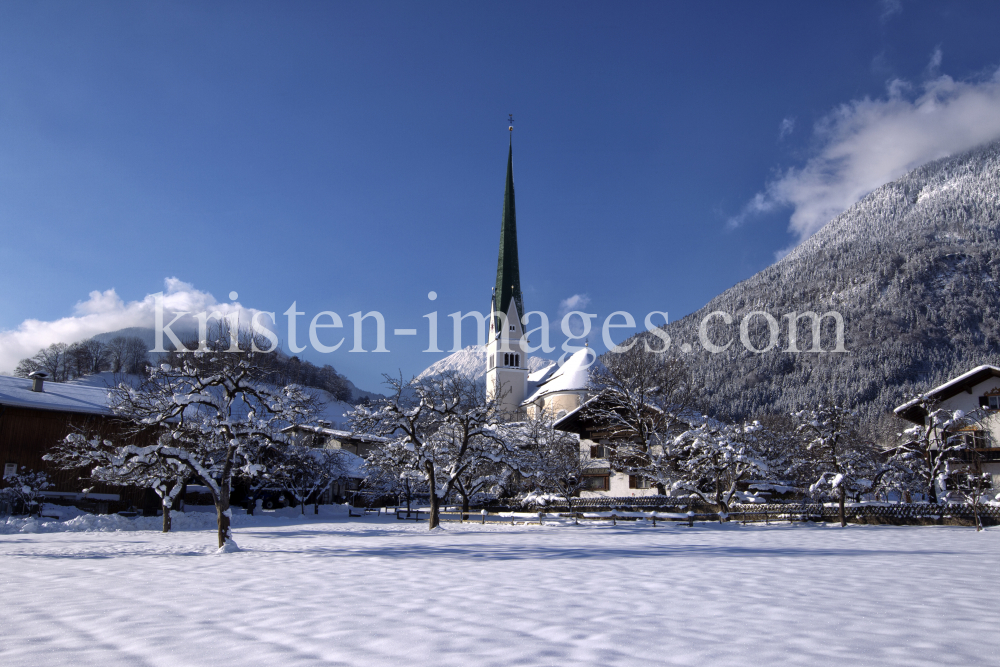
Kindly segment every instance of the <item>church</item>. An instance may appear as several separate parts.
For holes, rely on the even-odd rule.
[[[526,414],[532,416],[544,412],[556,419],[580,407],[586,399],[589,376],[587,369],[596,359],[595,353],[588,348],[575,353],[561,365],[552,364],[531,374],[528,362],[528,342],[521,322],[525,312],[519,274],[512,148],[512,141],[509,148],[496,279],[490,306],[486,383],[488,398],[499,398],[503,411],[513,418]]]
[[[601,399],[589,396],[589,368],[596,360],[596,353],[589,346],[574,353],[561,365],[555,363],[534,372],[529,371],[528,344],[521,319],[525,313],[519,275],[512,147],[512,141],[509,147],[496,281],[492,293],[486,363],[486,391],[489,398],[496,398],[510,419],[545,415],[556,420],[556,428],[579,435],[581,456],[589,461],[585,490],[581,492],[581,497],[604,496],[620,497],[657,495],[657,489],[641,478],[613,470],[606,456],[608,442],[602,438],[600,425],[588,418],[586,407],[588,401]]]

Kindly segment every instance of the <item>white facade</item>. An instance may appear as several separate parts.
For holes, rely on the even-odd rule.
[[[1000,449],[1000,369],[990,366],[981,366],[934,389],[926,394],[929,398],[938,400],[940,408],[951,411],[960,410],[968,415],[978,411],[977,415],[985,415],[980,424],[989,436],[982,444],[987,449]],[[991,475],[993,491],[1000,490],[1000,461],[986,461],[981,464],[983,472]],[[897,414],[912,421],[912,414],[907,414],[907,408],[915,405],[918,401],[912,401],[895,409]],[[983,458],[994,458],[992,455]],[[977,445],[977,449],[983,448]]]
[[[527,395],[528,361],[528,351],[520,316],[517,310],[515,299],[510,299],[510,306],[505,316],[501,316],[494,309],[496,305],[491,305],[489,340],[487,347],[487,359],[486,388],[488,398],[492,399],[499,394],[501,398],[502,411],[513,418],[522,413],[521,405]]]
[[[529,416],[535,416],[543,413],[554,419],[558,419],[580,407],[586,401],[589,390],[589,368],[596,360],[596,353],[588,347],[574,353],[560,366],[552,365],[532,375],[529,379],[529,388],[534,391],[523,403]]]
[[[612,470],[607,459],[603,457],[604,445],[589,439],[580,439],[581,456],[590,461],[589,473],[586,475],[592,482],[589,487],[581,491],[580,497],[585,498],[613,497],[618,498],[654,496],[658,494],[658,490],[653,483],[638,476]]]

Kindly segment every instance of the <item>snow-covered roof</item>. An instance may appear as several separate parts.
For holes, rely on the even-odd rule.
[[[571,355],[565,362],[539,383],[537,390],[521,404],[528,405],[549,394],[564,392],[586,391],[589,386],[589,368],[596,362],[596,353],[588,346]]]
[[[923,410],[919,405],[923,397],[938,400],[946,400],[993,377],[1000,377],[1000,368],[989,365],[981,365],[925,393],[921,397],[915,398],[895,408],[893,412],[899,416],[923,424]]]
[[[365,461],[362,457],[345,450],[340,450],[342,459],[345,465],[345,471],[348,477],[359,479],[363,479],[366,475],[364,469]]]
[[[590,418],[590,412],[596,408],[600,402],[607,400],[605,392],[600,392],[590,397],[576,408],[562,416],[553,423],[555,429],[578,433],[578,431],[573,430],[579,422]],[[678,408],[675,416],[682,423],[691,426],[706,424],[717,427],[723,426],[724,423],[704,415],[699,411],[688,408]],[[662,414],[663,408],[647,402],[645,405],[648,410]]]
[[[340,441],[350,440],[362,442],[386,442],[385,438],[369,434],[358,433],[318,426],[302,425],[295,425],[287,427],[280,432],[284,433],[298,431],[305,431],[325,435]]]
[[[533,372],[528,375],[527,382],[532,383],[539,384],[543,382],[554,372],[559,368],[557,363],[553,363],[539,370]]]
[[[110,415],[108,391],[107,387],[99,387],[70,383],[44,382],[43,391],[39,392],[32,391],[32,380],[23,378],[0,376],[0,405],[43,410],[60,411],[77,413]]]

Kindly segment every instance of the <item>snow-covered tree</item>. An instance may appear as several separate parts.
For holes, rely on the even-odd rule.
[[[704,424],[683,433],[672,441],[669,448],[669,466],[665,471],[667,480],[672,481],[669,488],[672,496],[692,496],[717,507],[721,521],[727,520],[733,500],[739,492],[738,484],[754,475],[768,472],[769,468],[765,458],[765,446],[757,435],[762,429],[758,421],[751,424],[732,426]]]
[[[690,371],[681,359],[651,350],[650,340],[640,337],[632,341],[632,348],[618,352],[612,351],[602,356],[602,364],[593,370],[591,384],[599,399],[591,401],[587,408],[589,416],[601,425],[611,441],[627,441],[637,445],[646,445],[654,440],[660,440],[686,426],[683,422],[683,415],[690,411],[694,397],[690,380]]]
[[[579,439],[577,435],[555,429],[553,420],[546,415],[541,414],[521,422],[505,425],[506,442],[511,443],[505,458],[505,464],[510,473],[521,480],[520,485],[526,493],[526,500],[554,496],[565,499],[571,511],[574,497],[583,489],[586,482],[585,474],[593,462],[581,454]]]
[[[413,500],[419,495],[427,494],[428,487],[422,472],[414,467],[411,452],[405,449],[376,447],[369,452],[363,467],[365,475],[365,488],[367,492],[385,496],[391,496],[404,500],[408,511],[410,511]]]
[[[9,475],[0,482],[3,486],[0,490],[0,497],[12,506],[21,508],[28,514],[40,512],[41,505],[38,500],[42,491],[51,487],[50,476],[42,471],[33,471],[22,465],[13,475]]]
[[[310,423],[313,417],[314,398],[296,384],[278,388],[264,382],[251,343],[256,342],[258,349],[267,343],[255,339],[253,333],[240,332],[237,346],[225,347],[231,342],[226,336],[205,343],[205,351],[172,354],[171,362],[150,369],[148,380],[138,387],[122,383],[110,393],[112,412],[132,427],[132,437],[139,434],[154,444],[128,444],[126,435],[110,441],[113,451],[106,465],[113,473],[141,469],[170,471],[173,480],[182,476],[205,486],[213,499],[217,511],[219,547],[225,547],[232,540],[230,498],[233,480],[238,475],[254,476],[261,471],[261,450],[273,447],[283,448],[285,443],[279,431],[290,425]],[[67,445],[93,450],[108,446],[104,438],[71,440]]]
[[[88,436],[82,433],[75,432],[69,434],[47,454],[43,458],[64,469],[89,469],[91,481],[121,486],[132,486],[152,489],[160,499],[162,510],[162,532],[171,531],[171,509],[184,486],[188,471],[187,467],[173,460],[157,456],[125,457],[121,456],[121,445],[102,437]]]
[[[927,416],[923,425],[914,425],[901,434],[903,441],[893,452],[890,461],[901,473],[901,483],[909,482],[926,495],[929,502],[936,503],[944,499],[938,496],[956,482],[959,475],[963,474],[967,466],[961,463],[962,456],[973,450],[966,436],[973,432],[967,429],[975,428],[978,421],[976,414],[967,415],[961,410],[952,411],[940,408],[938,402],[923,395],[919,404]],[[987,437],[989,429],[976,429],[980,437]]]
[[[809,490],[810,496],[836,498],[839,505],[839,516],[842,527],[846,526],[845,502],[848,494],[860,501],[861,494],[872,490],[887,467],[879,463],[874,446],[859,435],[856,423],[856,415],[851,411],[840,406],[820,406],[813,410],[805,410],[794,414],[801,445],[800,456],[795,460],[792,472],[813,479]]]
[[[502,431],[497,427],[501,424],[500,397],[487,398],[483,387],[452,372],[423,380],[407,382],[386,376],[387,383],[392,389],[391,396],[368,407],[360,407],[351,415],[355,431],[383,436],[387,440],[380,447],[383,451],[378,457],[399,462],[400,468],[420,471],[428,487],[431,510],[429,520],[429,529],[438,527],[440,502],[456,491],[460,479],[487,459],[501,461],[506,447]]]
[[[312,497],[314,506],[314,513],[318,513],[319,497],[335,482],[346,479],[350,466],[348,459],[354,455],[343,450],[292,444],[285,447],[280,453],[280,461],[273,466],[269,466],[269,478],[273,480],[274,484],[283,488],[299,503],[303,515],[306,502]]]

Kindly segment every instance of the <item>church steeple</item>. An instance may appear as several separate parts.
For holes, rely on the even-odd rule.
[[[509,150],[500,241],[496,283],[493,308],[498,312],[507,313],[512,299],[516,305],[518,316],[522,318],[525,313],[523,306],[519,275],[514,188],[512,164],[512,141]]]

